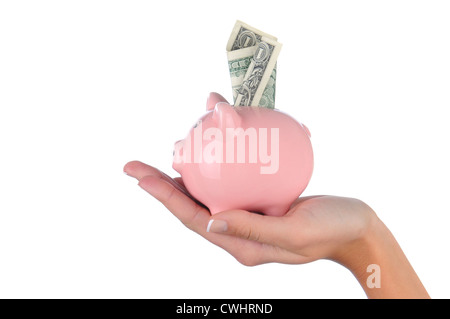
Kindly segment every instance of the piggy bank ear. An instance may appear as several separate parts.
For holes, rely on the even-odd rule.
[[[241,118],[236,111],[235,108],[230,105],[226,102],[220,102],[215,105],[212,118],[213,120],[219,128],[233,128],[240,127],[241,123]]]
[[[207,111],[213,110],[216,104],[222,102],[226,102],[228,101],[219,94],[214,92],[213,92],[211,93],[210,93],[207,99],[207,105],[206,107]]]

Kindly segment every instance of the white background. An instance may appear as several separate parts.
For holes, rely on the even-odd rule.
[[[195,120],[204,113],[207,93],[214,90],[232,99],[225,47],[236,18],[278,37],[284,45],[278,61],[277,107],[307,125],[311,131],[315,157],[315,171],[305,194],[330,194],[360,198],[369,204],[391,229],[432,297],[448,298],[450,259],[448,252],[450,212],[449,204],[450,12],[449,1],[190,1],[0,1],[0,298],[217,298],[365,298],[364,292],[348,270],[333,262],[320,261],[305,265],[271,264],[246,268],[227,253],[188,230],[158,202],[138,187],[136,181],[122,173],[123,164],[133,159],[145,161],[175,176],[171,166],[173,143],[185,136]]]

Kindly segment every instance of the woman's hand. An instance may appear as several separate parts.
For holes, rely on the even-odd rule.
[[[208,240],[226,250],[240,262],[245,265],[251,266],[271,262],[298,264],[304,263],[324,258],[337,259],[340,253],[345,250],[345,246],[361,237],[376,217],[372,210],[362,202],[356,199],[328,196],[316,196],[300,198],[295,201],[286,215],[282,217],[265,216],[241,210],[232,210],[219,213],[211,216],[208,209],[193,199],[185,188],[180,178],[172,179],[155,168],[140,162],[129,162],[124,169],[127,174],[138,179],[141,187],[160,201],[185,225]]]
[[[428,294],[406,258],[397,242],[385,225],[380,221],[372,209],[360,200],[333,196],[314,196],[298,198],[291,206],[289,211],[282,217],[266,216],[242,210],[233,210],[221,212],[212,216],[207,208],[193,198],[185,188],[180,177],[173,179],[153,167],[137,161],[127,163],[124,169],[125,173],[139,180],[139,185],[162,203],[187,227],[228,252],[244,265],[251,266],[271,262],[294,264],[301,264],[320,259],[328,259],[338,262],[352,271],[369,297],[378,298],[429,298]],[[380,285],[374,288],[367,284],[368,268],[375,264],[381,271]]]

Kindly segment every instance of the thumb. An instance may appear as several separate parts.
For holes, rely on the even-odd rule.
[[[235,236],[244,239],[256,241],[267,244],[285,247],[289,242],[288,235],[293,232],[289,230],[289,224],[286,219],[286,217],[278,217],[261,215],[243,210],[231,210],[214,214],[210,219],[207,228],[207,232],[214,233],[218,233]]]

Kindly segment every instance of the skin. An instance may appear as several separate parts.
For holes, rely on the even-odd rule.
[[[394,237],[370,207],[358,199],[332,196],[312,196],[298,198],[284,217],[265,216],[242,210],[233,210],[221,212],[212,216],[207,208],[193,198],[186,189],[180,177],[173,179],[157,169],[138,161],[125,164],[124,172],[139,181],[138,185],[158,200],[186,226],[214,244],[224,249],[244,265],[251,266],[272,262],[291,264],[302,264],[325,258],[334,261],[349,269],[355,276],[369,298],[429,298],[428,294]],[[370,286],[372,271],[368,271],[368,266],[374,264],[379,266],[379,287]]]

